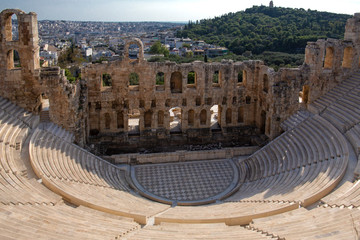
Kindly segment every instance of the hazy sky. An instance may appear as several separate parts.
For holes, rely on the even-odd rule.
[[[179,21],[198,20],[206,18],[210,18],[230,12],[237,12],[256,5],[268,5],[271,0],[252,0],[248,1],[242,0],[0,0],[0,10],[8,8],[18,8],[26,12],[37,12],[39,20],[72,20],[95,21]],[[274,0],[274,5],[284,7],[300,8],[339,13],[353,14],[360,11],[360,0],[343,0],[339,1],[329,0]]]

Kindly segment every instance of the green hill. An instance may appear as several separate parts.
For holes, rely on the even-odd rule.
[[[189,37],[193,39],[201,39],[208,43],[215,44],[226,47],[236,54],[241,54],[246,51],[250,51],[255,54],[259,54],[265,51],[283,52],[290,53],[304,53],[307,41],[315,41],[321,38],[334,38],[339,39],[343,38],[345,28],[346,20],[351,17],[350,15],[322,12],[311,10],[297,9],[277,7],[271,8],[264,6],[256,6],[239,12],[226,14],[220,17],[216,17],[212,19],[206,19],[195,22],[189,22],[182,30],[177,33],[177,37]]]

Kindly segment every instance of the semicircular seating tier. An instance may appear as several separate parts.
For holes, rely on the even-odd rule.
[[[7,100],[0,97],[0,204],[0,239],[107,239],[113,239],[118,238],[130,232],[140,228],[140,225],[131,219],[101,212],[88,208],[64,203],[61,197],[45,187],[36,179],[29,164],[27,136],[31,135],[34,127],[39,123],[39,117],[35,116],[12,103]]]
[[[31,163],[36,174],[48,188],[60,195],[70,202],[78,205],[82,205],[102,211],[133,218],[139,223],[146,224],[148,219],[152,216],[169,208],[170,206],[151,201],[140,197],[132,193],[126,179],[126,171],[115,166],[99,158],[74,144],[68,142],[56,136],[52,132],[37,128],[31,138],[29,147]]]
[[[172,230],[177,223],[207,223],[211,226],[215,223],[225,223],[229,225],[238,225],[254,223],[248,231],[260,231],[269,236],[295,238],[298,233],[295,229],[300,228],[299,222],[306,218],[306,227],[311,223],[312,216],[319,216],[319,228],[311,229],[312,235],[326,238],[324,231],[338,231],[338,226],[328,224],[327,213],[334,219],[359,219],[357,209],[343,209],[338,207],[359,207],[359,181],[343,184],[338,190],[327,195],[338,184],[345,172],[348,163],[349,151],[346,135],[356,150],[356,140],[351,140],[347,133],[355,128],[359,123],[360,114],[353,116],[353,122],[344,121],[336,125],[325,112],[343,99],[337,98],[326,106],[322,113],[307,114],[298,122],[290,126],[286,132],[248,158],[237,163],[241,173],[247,177],[242,179],[236,192],[222,202],[204,206],[177,206],[173,207],[147,200],[132,192],[126,170],[117,167],[71,143],[71,136],[52,124],[43,125],[33,130],[39,119],[0,97],[0,136],[1,190],[0,223],[5,229],[7,221],[24,227],[20,230],[16,227],[8,227],[0,236],[11,239],[15,236],[20,239],[29,236],[40,239],[45,239],[50,235],[54,238],[61,238],[58,232],[47,232],[56,226],[64,232],[64,239],[71,239],[71,231],[79,238],[99,239],[106,237],[93,229],[85,228],[94,219],[99,222],[98,227],[112,234],[106,236],[121,236],[131,231],[130,236],[142,236],[148,231],[149,236],[155,232],[161,235]],[[30,169],[26,167],[27,140],[30,141],[29,150],[32,167],[49,191],[35,179],[30,177]],[[359,86],[359,79],[355,76],[337,86],[341,89],[351,81],[355,81],[347,91],[356,92]],[[284,212],[307,206],[319,200],[331,207],[308,209],[302,208],[288,214]],[[281,213],[280,217],[289,218],[291,224],[284,228],[281,223],[270,226],[278,218],[266,217]],[[139,223],[149,223],[149,217],[154,217],[155,223],[161,225],[139,230]],[[336,236],[354,236],[350,229],[344,228]],[[205,232],[206,224],[189,229],[189,235],[192,231]],[[65,205],[60,197],[75,205]],[[125,228],[114,230],[116,224],[120,224]],[[110,218],[114,225],[106,224]],[[157,229],[165,229],[160,234]],[[38,230],[31,234],[33,228]],[[115,216],[110,213],[127,217]]]

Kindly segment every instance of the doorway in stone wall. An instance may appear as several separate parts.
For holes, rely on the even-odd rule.
[[[174,107],[169,110],[170,122],[170,133],[181,133],[182,129],[181,131],[182,113],[182,109],[179,107]]]
[[[221,129],[221,127],[219,123],[220,116],[219,113],[220,106],[218,105],[214,105],[210,108],[211,120],[211,127],[210,127],[212,131],[220,131]]]
[[[140,134],[140,130],[139,126],[140,122],[140,114],[141,114],[139,110],[137,109],[133,109],[129,111],[128,116],[128,134],[131,135],[138,135]]]

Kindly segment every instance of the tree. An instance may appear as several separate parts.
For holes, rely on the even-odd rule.
[[[160,41],[156,41],[150,48],[150,49],[149,53],[154,54],[162,54],[166,57],[169,56],[169,50],[163,45],[162,45]]]

